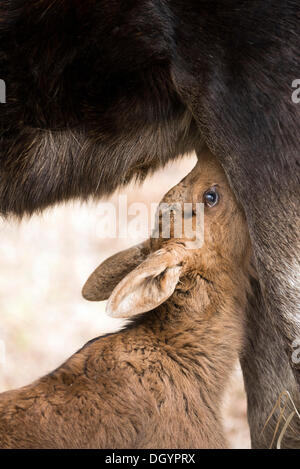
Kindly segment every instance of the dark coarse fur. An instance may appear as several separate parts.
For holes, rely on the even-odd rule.
[[[2,213],[22,215],[73,197],[103,196],[133,177],[142,177],[181,153],[200,148],[204,140],[223,164],[236,195],[244,206],[251,233],[265,306],[261,303],[261,321],[276,344],[276,352],[281,358],[279,368],[264,358],[269,354],[249,352],[249,360],[243,361],[247,391],[250,397],[255,386],[265,391],[257,396],[267,414],[284,386],[297,398],[296,381],[300,384],[300,370],[291,361],[293,340],[300,336],[299,318],[300,218],[299,105],[292,103],[292,81],[300,77],[299,0],[97,0],[2,0],[0,7],[0,73],[7,86],[7,104],[1,104],[0,169],[0,208]],[[265,418],[250,398],[249,411],[253,441],[256,446]],[[261,333],[261,342],[255,351],[271,346]],[[255,334],[256,320],[249,320],[249,335]],[[248,365],[255,371],[248,373]]]

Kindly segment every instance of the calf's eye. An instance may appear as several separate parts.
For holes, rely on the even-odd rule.
[[[210,208],[211,208],[217,205],[220,199],[219,194],[216,188],[211,188],[204,193],[203,197],[203,201],[206,206]]]

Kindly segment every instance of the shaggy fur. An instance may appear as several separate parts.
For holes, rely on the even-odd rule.
[[[259,350],[268,348],[268,353],[259,354],[248,349],[249,360],[243,361],[248,396],[259,381],[265,392],[256,397],[269,412],[283,387],[299,397],[300,368],[291,361],[293,341],[300,336],[300,215],[299,106],[292,102],[292,82],[300,76],[299,0],[125,0],[2,0],[0,6],[0,78],[6,81],[8,103],[0,105],[0,211],[4,214],[29,214],[54,203],[76,197],[83,199],[107,194],[134,177],[140,178],[184,152],[201,149],[204,140],[222,164],[238,199],[242,204],[248,221],[262,293],[261,322],[276,342],[276,354],[282,356],[282,366],[278,368],[265,359],[273,348],[262,333]],[[250,421],[258,424],[252,430],[253,443],[257,440],[264,423],[261,412],[256,412],[256,402],[249,401]],[[249,322],[249,338],[255,333],[256,319]],[[253,368],[257,370],[256,376],[248,372]]]
[[[0,447],[5,448],[224,448],[227,444],[224,437],[220,413],[223,393],[233,366],[242,348],[246,300],[249,284],[247,276],[250,270],[250,240],[243,212],[237,205],[219,165],[209,159],[203,170],[199,164],[180,184],[170,191],[163,201],[174,202],[183,201],[195,203],[201,201],[205,191],[217,183],[221,201],[217,207],[206,208],[205,243],[203,248],[195,250],[185,248],[186,238],[152,239],[133,249],[113,256],[96,270],[83,289],[84,297],[96,301],[106,298],[114,288],[108,303],[108,311],[114,316],[133,317],[143,311],[148,311],[123,331],[92,341],[51,374],[26,387],[0,395]]]

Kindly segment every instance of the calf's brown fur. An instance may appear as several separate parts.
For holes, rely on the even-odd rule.
[[[219,203],[213,207],[205,206],[205,242],[201,249],[187,249],[187,238],[151,239],[143,244],[116,255],[104,262],[92,275],[83,289],[84,297],[96,301],[106,299],[111,294],[107,308],[112,317],[139,317],[123,331],[96,339],[90,342],[55,371],[32,384],[21,389],[5,393],[0,396],[0,447],[5,448],[223,448],[227,446],[220,417],[220,408],[226,383],[243,344],[244,314],[247,293],[250,252],[250,242],[243,213],[237,204],[221,168],[211,154],[206,154],[188,176],[164,197],[163,202],[202,202],[205,191],[213,187],[219,192]]]

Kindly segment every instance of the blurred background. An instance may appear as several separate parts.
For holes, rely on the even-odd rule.
[[[140,241],[131,239],[101,239],[99,232],[101,225],[101,212],[97,203],[81,204],[76,202],[52,208],[42,214],[20,222],[13,220],[0,220],[0,310],[1,314],[0,329],[0,392],[25,385],[56,368],[87,341],[104,333],[117,330],[124,324],[119,320],[114,320],[105,316],[105,303],[89,303],[81,298],[81,289],[87,278],[99,263],[114,253]],[[246,416],[246,401],[240,368],[238,363],[226,395],[223,412],[226,431],[232,448],[250,448],[250,439]],[[172,164],[146,180],[142,186],[131,186],[120,193],[128,195],[128,203],[141,202],[149,204],[160,201],[161,197],[187,174],[196,163],[195,155]],[[108,200],[117,205],[118,193]]]

